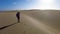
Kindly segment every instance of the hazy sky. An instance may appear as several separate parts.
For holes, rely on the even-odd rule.
[[[60,9],[60,0],[0,0],[0,10],[9,10],[22,9]]]

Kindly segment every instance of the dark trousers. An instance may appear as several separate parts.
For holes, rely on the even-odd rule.
[[[18,15],[17,18],[18,22],[20,22],[20,17]]]

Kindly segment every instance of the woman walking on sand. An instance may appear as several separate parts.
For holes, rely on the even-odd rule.
[[[17,18],[18,24],[20,21],[20,12],[17,12],[16,16]]]

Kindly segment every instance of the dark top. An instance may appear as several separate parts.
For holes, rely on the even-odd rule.
[[[20,12],[17,12],[16,16],[19,17],[20,16]]]

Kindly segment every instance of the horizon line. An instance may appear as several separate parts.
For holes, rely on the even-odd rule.
[[[60,9],[15,9],[13,10],[0,10],[1,11],[14,11],[19,10],[17,11],[22,10],[60,10]]]

